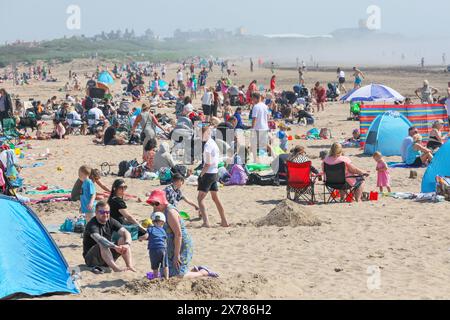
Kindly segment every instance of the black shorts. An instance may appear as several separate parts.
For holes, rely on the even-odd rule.
[[[97,244],[91,248],[87,253],[85,257],[85,262],[88,267],[108,267],[108,265],[104,261],[101,255],[100,246]],[[112,253],[114,261],[116,261],[121,255],[114,250],[115,249],[110,249]]]
[[[210,116],[212,113],[212,109],[211,105],[202,105],[203,112],[205,116]]]
[[[422,167],[423,163],[421,157],[417,157],[413,164],[410,165],[413,167]]]
[[[432,140],[428,142],[427,147],[429,149],[434,150],[439,148],[442,147],[442,143],[440,143],[436,141],[434,141]]]
[[[340,84],[344,84],[346,81],[346,79],[341,77],[340,79],[339,77],[339,82]]]
[[[166,249],[152,249],[148,251],[150,252],[149,253],[151,265],[152,270],[158,270],[162,267],[163,268],[168,267],[168,258]]]
[[[199,177],[198,180],[198,191],[204,192],[207,193],[211,191],[213,192],[217,192],[219,191],[218,182],[218,174],[206,174],[202,176],[204,177]]]

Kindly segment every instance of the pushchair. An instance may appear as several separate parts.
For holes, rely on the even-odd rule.
[[[329,101],[337,101],[338,98],[340,94],[340,92],[336,83],[328,83],[327,97]]]

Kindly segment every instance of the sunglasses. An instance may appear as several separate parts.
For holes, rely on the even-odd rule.
[[[122,189],[127,190],[128,188],[128,186],[119,186],[118,189]]]
[[[101,215],[110,215],[110,211],[103,210],[99,210],[98,213]]]
[[[160,203],[156,202],[154,202],[152,203],[149,204],[153,207],[157,207],[160,206]]]

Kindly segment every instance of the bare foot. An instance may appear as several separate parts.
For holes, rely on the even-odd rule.
[[[125,269],[127,270],[125,271],[130,271],[135,273],[138,271],[133,267],[129,267]]]
[[[206,223],[202,224],[202,226],[200,227],[205,228],[210,228],[210,225],[208,224],[204,224]]]
[[[230,223],[229,225],[228,222],[222,222],[221,225],[221,227],[228,228],[230,227]]]

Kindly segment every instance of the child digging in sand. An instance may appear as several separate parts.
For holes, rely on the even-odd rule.
[[[389,193],[391,193],[390,176],[389,172],[388,167],[381,153],[379,152],[375,152],[373,156],[374,160],[378,163],[376,168],[378,176],[377,181],[377,187],[380,188],[380,192],[383,193],[383,188],[386,187]]]
[[[141,241],[148,240],[148,248],[152,271],[153,271],[154,278],[159,278],[159,271],[162,266],[164,278],[167,280],[169,279],[168,258],[167,253],[167,234],[164,228],[166,221],[165,213],[157,212],[152,214],[152,218],[153,226],[149,227],[147,233],[139,239]]]

